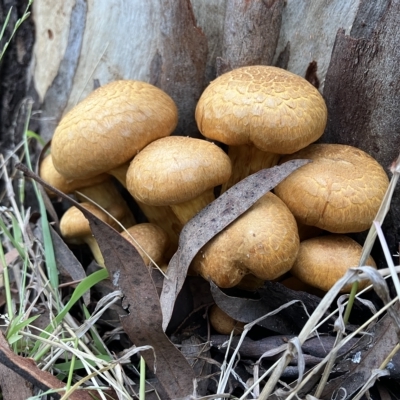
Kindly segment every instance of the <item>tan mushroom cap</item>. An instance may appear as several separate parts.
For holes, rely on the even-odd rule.
[[[291,270],[292,274],[303,282],[314,287],[327,291],[345,274],[350,267],[358,267],[362,251],[362,246],[349,237],[344,235],[327,235],[306,240],[301,242],[299,252],[296,260]],[[365,264],[376,268],[376,264],[370,256]],[[349,292],[352,285],[346,285],[341,292]],[[363,281],[361,286],[366,286],[367,282]]]
[[[90,227],[89,222],[80,210],[74,206],[71,207],[65,212],[60,221],[60,231],[65,240],[69,243],[78,244],[82,244],[87,236],[93,236]],[[119,226],[115,222],[114,220],[96,206],[90,203],[81,203],[81,205],[97,217],[111,226],[115,229],[120,230]]]
[[[356,147],[336,144],[313,144],[292,155],[283,157],[282,163],[292,159],[310,159],[314,161],[304,166],[293,173],[275,188],[275,194],[284,201],[298,221],[306,225],[315,226],[334,233],[360,232],[369,228],[378,210],[388,185],[387,175],[379,163],[366,153]]]
[[[149,143],[161,137],[170,135],[177,125],[177,108],[173,100],[163,91],[148,83],[137,81],[122,80],[109,83],[94,91],[85,99],[68,112],[61,120],[53,136],[52,145],[53,162],[56,169],[64,176],[69,179],[79,179],[88,178],[108,171],[130,160],[144,147]]]
[[[233,330],[235,335],[240,334],[243,330],[245,324],[234,319],[226,313],[220,308],[215,304],[210,307],[209,312],[209,317],[210,323],[215,330],[219,333],[223,335],[229,335]]]
[[[152,223],[143,223],[132,226],[126,230],[130,233],[129,234],[124,231],[120,234],[135,247],[143,259],[145,264],[149,265],[151,261],[146,254],[147,253],[160,267],[165,261],[164,257],[170,243],[168,235],[163,229]],[[141,248],[137,245],[141,245]]]
[[[327,119],[327,110],[324,100],[316,88],[303,78],[280,68],[268,66],[248,66],[233,70],[220,76],[209,84],[201,96],[197,105],[195,116],[200,131],[205,137],[235,146],[251,144],[263,151],[280,154],[290,154],[304,147],[318,139],[324,131]]]
[[[77,208],[74,205],[65,212],[60,221],[60,232],[67,243],[78,245],[85,244],[89,246],[96,261],[100,266],[105,267],[102,254],[96,240],[92,234],[90,227],[89,222],[81,211]],[[119,225],[107,214],[91,203],[81,203],[81,206],[85,208],[101,220],[119,231],[120,229]],[[123,208],[119,207],[121,210],[121,215],[125,214]],[[114,214],[118,214],[116,210]]]
[[[191,266],[193,271],[198,273],[206,279],[211,279],[220,287],[226,288],[236,286],[246,274],[250,273],[263,280],[272,280],[289,271],[296,258],[299,246],[299,240],[296,222],[293,216],[283,202],[277,197],[271,193],[267,193],[246,212],[204,246],[195,258]]]
[[[67,179],[58,172],[54,167],[51,154],[48,154],[42,161],[40,165],[39,173],[42,179],[54,187],[65,193],[72,193],[76,190],[103,182],[111,178],[108,174],[102,174],[86,179]]]
[[[228,179],[231,173],[231,164],[228,156],[216,145],[204,140],[186,137],[172,136],[155,141],[143,149],[134,159],[131,163],[127,175],[127,190],[139,201],[150,205],[159,206],[178,204],[188,201],[219,185]]]

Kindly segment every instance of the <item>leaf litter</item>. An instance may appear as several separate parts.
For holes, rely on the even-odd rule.
[[[123,293],[123,307],[129,310],[129,314],[121,317],[121,323],[130,340],[137,346],[151,346],[154,350],[141,353],[149,368],[154,371],[167,397],[173,399],[191,395],[193,391],[194,372],[184,356],[169,339],[162,329],[162,315],[158,295],[149,271],[136,249],[116,231],[89,212],[78,203],[72,200],[62,193],[44,182],[22,165],[18,167],[28,176],[36,180],[41,184],[69,201],[82,212],[89,221],[92,232],[96,239],[102,252],[113,285]]]
[[[220,308],[235,320],[245,323],[249,323],[281,307],[290,302],[297,301],[289,307],[283,308],[279,313],[270,318],[261,319],[258,324],[270,330],[280,334],[293,335],[298,334],[304,326],[308,319],[310,314],[315,310],[321,300],[319,297],[303,292],[298,292],[287,288],[279,282],[274,282],[266,281],[263,286],[256,291],[260,299],[252,299],[241,297],[233,297],[226,294],[211,281],[211,292],[216,303]]]
[[[288,365],[290,361],[296,354],[296,347],[298,352],[301,351],[299,346],[308,338],[312,331],[312,327],[316,327],[318,319],[322,318],[327,309],[327,303],[331,303],[336,294],[334,289],[332,293],[328,293],[328,296],[325,297],[321,303],[317,308],[316,312],[314,312],[309,321],[305,325],[301,331],[298,339],[291,344],[289,342],[286,353],[281,359],[280,363],[273,365],[267,374],[272,372],[272,379],[267,384],[260,395],[259,399],[266,399],[271,392],[271,388],[275,387],[280,371],[281,373],[283,364]],[[210,239],[206,239],[207,235],[203,231],[208,229],[200,223],[203,221],[198,221],[197,230],[189,231],[186,238],[184,234],[178,251],[175,255],[175,264],[179,267],[181,267],[181,262],[184,261],[184,266],[189,265],[193,256],[199,250],[195,250],[202,247],[201,241],[205,241],[204,245]],[[377,377],[385,375],[387,373],[377,370],[376,362],[373,374],[370,369],[369,378],[365,377],[358,382],[363,381],[365,391]],[[293,398],[293,393],[300,393],[299,390],[302,385],[303,389],[307,380],[308,374],[305,374],[303,382],[297,382],[297,386],[291,393],[288,398]],[[218,228],[218,223],[213,224],[218,217],[217,213],[217,217],[212,218],[211,216],[211,227],[216,231],[210,238],[224,228]],[[356,336],[352,334],[347,337],[347,338],[340,342],[338,346],[340,347],[346,344]],[[357,280],[357,276],[360,272],[354,274],[354,270],[349,272],[347,279]],[[230,206],[229,202],[225,206],[219,209],[220,212],[226,211],[226,207]],[[236,212],[240,207],[236,208],[234,204],[230,211]],[[189,395],[184,395],[180,398],[189,398]],[[245,400],[247,391],[241,398]],[[226,215],[222,213],[220,218],[223,219]],[[375,349],[371,349],[371,354],[373,355]],[[266,375],[262,375],[260,379],[264,379]],[[348,374],[350,381],[352,376],[353,375]],[[270,397],[275,399],[275,394]],[[326,360],[320,364],[323,366]],[[288,394],[286,391],[285,398],[286,398]],[[225,226],[229,224],[231,222],[227,222]],[[147,339],[146,344],[150,343]],[[380,346],[375,346],[376,348],[380,348]],[[192,238],[189,234],[193,234]],[[377,322],[378,326],[381,322]],[[364,325],[362,329],[366,329]],[[106,239],[109,239],[106,234]],[[178,258],[177,253],[180,253]],[[371,360],[374,359],[372,355]],[[177,292],[173,295],[176,296]],[[111,250],[111,253],[115,250]],[[164,308],[162,310],[164,314]],[[164,321],[164,327],[165,325],[165,319]],[[358,334],[360,331],[356,331]],[[337,362],[340,362],[339,358]],[[234,218],[235,219],[240,213]],[[175,300],[174,298],[172,305]],[[247,208],[251,206],[250,204]],[[183,240],[183,238],[187,239]]]

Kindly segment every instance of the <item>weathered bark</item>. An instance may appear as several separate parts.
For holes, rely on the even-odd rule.
[[[55,128],[62,115],[93,90],[94,83],[104,84],[110,81],[120,79],[136,79],[154,83],[172,96],[177,103],[180,117],[177,133],[188,135],[195,134],[197,130],[194,121],[194,105],[203,90],[207,48],[205,35],[196,27],[189,0],[170,1],[166,0],[139,2],[109,0],[105,1],[83,0],[71,0],[55,4],[50,0],[42,0],[34,3],[35,22],[37,29],[33,75],[33,84],[39,95],[43,113],[41,123],[41,135],[46,139],[50,139]]]
[[[198,136],[198,129],[194,117],[194,111],[198,100],[205,86],[205,73],[207,53],[207,40],[203,33],[196,25],[191,5],[189,0],[161,0],[162,14],[160,28],[160,39],[158,49],[151,63],[150,82],[167,92],[175,101],[178,107],[179,119],[175,134],[187,136]]]
[[[338,29],[342,28],[347,31],[351,28],[357,11],[360,0],[338,0],[328,1],[287,0],[283,9],[282,26],[273,64],[305,77],[309,68],[312,68],[322,91],[326,73],[330,60],[332,50]]]
[[[221,56],[217,58],[217,76],[223,73],[239,67],[251,65],[270,65],[273,60],[281,27],[283,0],[270,0],[251,2],[244,2],[241,0],[231,0],[227,5],[224,27],[222,50]]]
[[[337,35],[331,61],[326,78],[324,93],[328,108],[328,125],[322,140],[331,143],[341,143],[359,147],[377,159],[388,173],[391,162],[398,156],[400,148],[400,117],[398,111],[400,100],[400,73],[398,66],[400,51],[398,44],[400,37],[400,1],[386,1],[374,2],[373,8],[371,2],[363,0],[349,36],[340,30]],[[400,236],[400,191],[397,190],[386,228],[386,234],[392,252],[396,252]]]

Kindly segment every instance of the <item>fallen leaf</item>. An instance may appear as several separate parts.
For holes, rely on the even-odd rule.
[[[369,379],[373,370],[378,369],[398,342],[397,330],[392,318],[387,314],[373,326],[369,333],[362,338],[364,345],[363,349],[358,348],[347,355],[343,361],[336,366],[335,371],[345,373],[339,377],[328,382],[324,390],[321,395],[321,398],[328,399],[338,390],[342,393],[346,393],[346,398],[351,398]],[[394,306],[394,311],[398,314],[400,310],[398,303]],[[392,363],[391,367],[395,367]]]
[[[300,167],[310,162],[310,160],[293,160],[278,166],[260,171],[249,176],[228,190],[201,211],[183,227],[179,240],[179,248],[172,258],[169,264],[160,299],[163,316],[163,328],[165,331],[171,318],[176,299],[183,285],[190,264],[197,253],[205,244],[247,210],[259,199],[283,180],[291,173]]]
[[[33,395],[33,385],[16,373],[0,363],[0,384],[2,396],[2,399],[7,400],[11,399],[14,400],[25,400]],[[15,390],[16,387],[19,390]]]
[[[281,334],[294,335],[298,334],[308,320],[308,318],[318,305],[320,301],[318,297],[304,292],[294,291],[277,282],[272,282],[266,281],[263,287],[256,291],[260,297],[258,300],[229,296],[222,291],[212,282],[210,282],[212,295],[217,305],[230,316],[236,320],[245,323],[249,323],[275,310],[289,302],[295,300],[299,300],[298,302],[283,309],[278,313],[261,320],[258,324],[270,330]],[[305,311],[300,302],[306,307],[308,314]]]
[[[88,220],[93,234],[97,241],[100,248],[112,282],[115,288],[121,290],[124,296],[123,305],[128,311],[130,315],[120,317],[122,326],[132,342],[137,346],[150,346],[154,349],[140,352],[147,364],[154,372],[166,394],[163,399],[173,399],[190,396],[193,391],[194,372],[184,356],[167,337],[162,328],[162,314],[157,291],[149,271],[135,247],[122,237],[118,232],[86,210],[86,209],[63,193],[47,184],[39,177],[20,163],[15,167],[20,169],[28,176],[70,202],[82,212]]]
[[[44,391],[52,389],[60,389],[65,387],[65,384],[50,373],[49,372],[40,370],[36,365],[32,359],[19,356],[12,352],[4,335],[0,331],[0,363],[4,365],[18,374],[26,380]],[[92,398],[91,394],[87,391],[82,390],[78,390],[70,394],[70,400],[91,400]],[[60,398],[61,396],[55,393],[51,396],[55,398]],[[62,395],[63,391],[58,392]]]
[[[264,353],[273,351],[283,345],[287,344],[288,340],[292,339],[294,335],[278,335],[274,336],[270,336],[257,340],[253,340],[247,337],[246,336],[240,346],[239,352],[241,359],[246,358],[259,359]],[[311,356],[320,362],[330,351],[333,347],[335,342],[335,336],[322,336],[310,338],[302,345],[302,351],[305,358],[306,365],[310,365],[314,360],[311,358],[307,359],[307,356]],[[210,341],[211,345],[214,347],[219,347],[230,339],[228,335],[212,335]],[[351,349],[357,340],[358,339],[353,339],[340,349],[339,355],[342,355]],[[274,361],[281,357],[282,352],[267,357],[263,357],[264,360],[268,359]],[[239,337],[233,337],[231,340],[231,345],[232,349],[236,348],[239,341]],[[291,364],[297,365],[297,358],[295,357],[291,362]],[[221,351],[226,352],[226,350],[224,346]]]

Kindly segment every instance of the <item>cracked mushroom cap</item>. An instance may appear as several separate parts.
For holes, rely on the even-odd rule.
[[[204,140],[187,137],[171,136],[155,141],[143,149],[134,159],[131,163],[127,175],[127,189],[133,195],[135,199],[146,204],[157,206],[164,206],[183,203],[196,197],[228,180],[231,173],[231,163],[228,156],[216,145]]]
[[[291,271],[293,275],[303,282],[316,288],[327,291],[345,274],[350,267],[358,267],[362,251],[362,246],[346,235],[337,235],[330,235],[313,238],[301,242],[299,252]],[[371,256],[367,258],[366,265],[376,268],[376,264]],[[351,285],[346,285],[341,292],[349,292],[351,289]],[[368,281],[363,281],[361,287],[365,287]]]
[[[266,66],[248,66],[233,70],[220,76],[209,84],[201,96],[197,105],[195,116],[200,132],[206,137],[232,146],[251,144],[263,151],[279,154],[290,154],[304,147],[318,139],[324,131],[327,119],[327,110],[324,100],[316,88],[303,78],[288,71],[276,67]]]
[[[218,287],[227,288],[237,285],[245,275],[250,273],[263,280],[272,280],[277,278],[290,270],[296,258],[299,247],[299,240],[296,222],[293,216],[285,205],[278,197],[271,193],[267,193],[241,216],[216,236],[202,248],[193,261],[191,266],[193,271],[198,273],[206,279],[212,279]]]
[[[370,227],[379,208],[388,185],[388,178],[385,172],[378,162],[366,153],[359,149],[351,146],[335,144],[313,144],[296,153],[282,158],[281,163],[294,159],[310,159],[314,161],[304,166],[293,173],[275,188],[275,194],[282,199],[299,222],[307,225],[314,226],[335,233],[362,232]]]
[[[166,93],[152,85],[141,81],[120,80],[105,85],[94,91],[85,99],[68,112],[62,119],[57,127],[52,140],[52,151],[54,167],[67,179],[85,179],[106,172],[129,161],[144,147],[151,142],[159,138],[170,135],[177,125],[177,108],[174,102]]]

